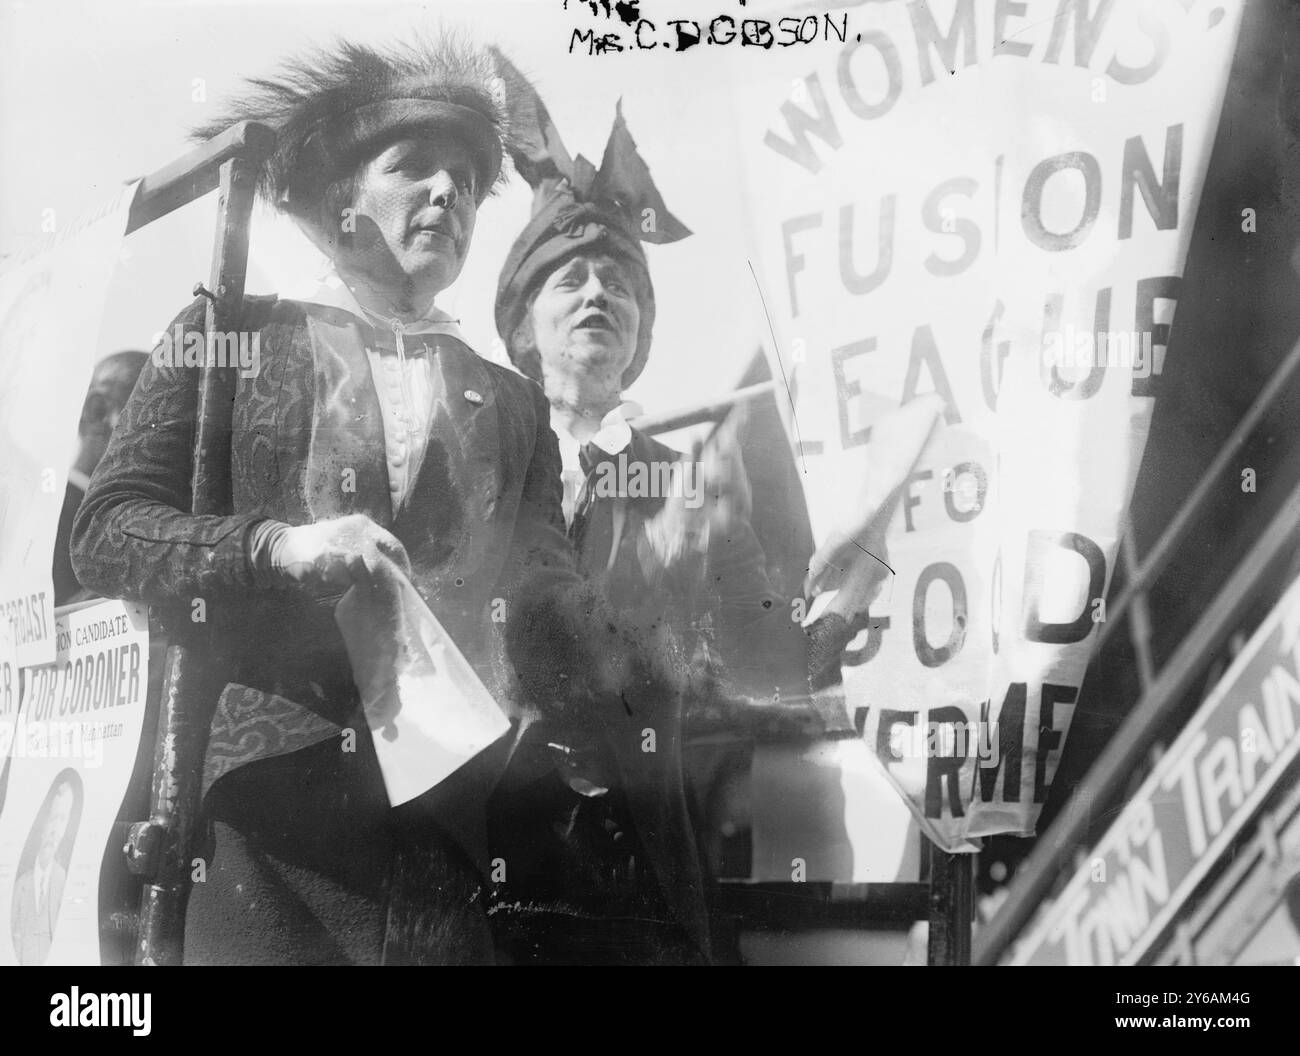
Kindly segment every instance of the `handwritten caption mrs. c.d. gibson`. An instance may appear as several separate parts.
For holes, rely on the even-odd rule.
[[[600,55],[636,51],[651,51],[661,48],[682,52],[699,45],[754,47],[766,49],[827,41],[848,42],[848,17],[846,13],[780,17],[775,20],[756,18],[737,18],[724,13],[702,22],[696,19],[665,19],[658,23],[641,15],[640,0],[563,0],[564,9],[591,15],[598,20],[595,24],[572,29],[569,45],[570,54]],[[617,21],[623,25],[611,29],[609,24]],[[741,8],[746,0],[739,0]]]

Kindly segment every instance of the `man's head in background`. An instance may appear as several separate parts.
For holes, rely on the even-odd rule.
[[[55,604],[62,605],[83,598],[81,586],[72,567],[69,552],[72,525],[90,476],[102,458],[115,427],[148,356],[143,351],[127,350],[108,355],[96,364],[84,402],[78,427],[80,446],[71,469],[56,534],[52,564]]]
[[[73,468],[87,475],[92,472],[102,457],[117,422],[148,357],[144,351],[127,350],[112,354],[99,361],[95,367],[82,410],[79,425],[81,447]]]

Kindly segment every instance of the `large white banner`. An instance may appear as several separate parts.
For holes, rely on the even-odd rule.
[[[53,548],[69,470],[76,455],[80,414],[98,351],[98,338],[107,292],[120,251],[128,215],[138,184],[133,183],[105,204],[57,232],[0,271],[0,619],[11,624],[21,664],[48,663],[55,657],[52,573]]]
[[[1181,0],[886,1],[811,15],[788,4],[750,5],[769,18],[776,47],[747,49],[735,59],[735,96],[753,263],[774,334],[773,364],[819,545],[860,519],[865,497],[899,472],[896,409],[934,392],[943,412],[915,463],[902,466],[882,542],[858,539],[859,560],[889,569],[880,595],[842,661],[850,715],[927,831],[951,851],[986,833],[1032,833],[1064,745],[1097,626],[1160,382],[1185,257],[1236,41],[1241,3]],[[823,44],[783,48],[785,35],[814,24]],[[789,25],[777,15],[811,17]]]
[[[57,661],[22,670],[22,694],[16,723],[0,726],[0,760],[8,759],[8,784],[0,814],[0,964],[100,964],[99,892],[101,864],[140,749],[147,694],[149,650],[147,608],[112,599],[58,611],[56,622]]]

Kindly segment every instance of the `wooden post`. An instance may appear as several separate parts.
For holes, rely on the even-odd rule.
[[[973,907],[973,874],[974,854],[949,854],[930,844],[928,965],[969,965],[971,961],[971,948]]]
[[[157,734],[150,820],[131,827],[126,852],[132,870],[146,877],[134,963],[178,966],[182,960],[185,908],[191,883],[193,839],[201,803],[203,767],[212,715],[226,676],[221,637],[212,623],[194,623],[188,603],[164,615],[171,642],[167,652]],[[217,179],[219,196],[214,253],[208,289],[195,288],[209,297],[204,328],[208,336],[239,330],[246,271],[249,227],[259,163],[274,141],[263,128],[250,148],[220,161]],[[192,511],[197,514],[229,513],[231,507],[230,438],[237,365],[221,367],[205,362],[199,382],[192,474]]]

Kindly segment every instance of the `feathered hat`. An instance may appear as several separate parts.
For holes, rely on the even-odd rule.
[[[655,312],[655,299],[642,242],[670,244],[692,233],[667,209],[624,121],[620,101],[599,170],[581,155],[571,159],[539,95],[499,51],[492,49],[497,65],[522,87],[516,137],[507,146],[515,167],[535,191],[531,219],[512,246],[499,277],[495,306],[495,324],[511,358],[526,374],[537,365],[520,363],[514,339],[532,289],[562,262],[578,252],[605,252],[631,263],[644,277],[637,290],[640,315],[637,348],[621,382],[626,389],[639,376],[647,361]]]
[[[232,102],[224,113],[194,130],[191,138],[204,142],[239,121],[254,120],[276,128],[278,145],[261,170],[257,189],[272,205],[301,219],[318,224],[324,193],[331,183],[349,175],[387,141],[413,131],[429,131],[451,136],[468,150],[476,163],[480,201],[499,181],[504,151],[511,146],[517,119],[512,113],[512,100],[525,99],[531,90],[514,67],[498,68],[496,55],[449,34],[431,40],[421,39],[384,50],[347,42],[286,63],[275,77],[249,79],[246,93]]]

